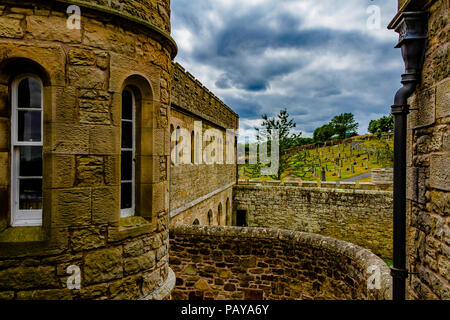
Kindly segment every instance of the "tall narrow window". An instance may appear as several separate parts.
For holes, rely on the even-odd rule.
[[[38,226],[42,225],[42,157],[43,135],[43,88],[41,80],[33,75],[23,75],[14,80],[12,86],[12,106],[11,129],[11,174],[12,178],[11,201],[11,226]]]
[[[135,97],[132,91],[128,89],[125,89],[122,94],[122,105],[121,150],[121,217],[127,217],[134,216],[135,212]]]
[[[195,164],[195,159],[196,161],[195,154],[195,135],[193,130],[191,133],[191,164]]]

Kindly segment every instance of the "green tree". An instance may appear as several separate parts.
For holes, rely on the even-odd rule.
[[[316,129],[313,134],[313,138],[316,143],[322,143],[328,141],[335,133],[334,128],[329,124],[327,124],[323,126]]]
[[[282,175],[286,170],[288,165],[287,160],[285,156],[283,156],[286,150],[292,147],[295,142],[299,139],[302,133],[291,134],[291,130],[297,126],[293,119],[291,119],[286,109],[282,109],[279,114],[275,117],[270,117],[266,114],[262,115],[263,122],[261,126],[265,132],[263,134],[259,128],[255,128],[258,132],[257,136],[259,141],[261,141],[261,135],[268,135],[268,148],[270,151],[270,135],[272,134],[273,130],[277,130],[279,135],[279,164],[277,176],[277,179],[280,180]]]
[[[347,134],[351,134],[355,133],[359,126],[359,124],[355,122],[353,113],[343,113],[333,118],[330,123],[334,130],[335,135],[336,134],[342,139],[346,138]]]
[[[392,132],[394,129],[394,119],[393,115],[388,115],[390,116],[384,116],[378,120],[374,120],[370,121],[368,129],[369,132],[373,134],[377,134],[378,136],[378,132],[384,133],[387,132]]]

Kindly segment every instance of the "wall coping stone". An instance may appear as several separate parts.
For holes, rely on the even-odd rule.
[[[267,228],[263,228],[221,227],[199,226],[183,225],[178,225],[170,227],[170,234],[175,236],[180,235],[186,235],[199,238],[203,237],[208,238],[214,237],[225,238],[256,239],[278,240],[308,245],[316,249],[327,250],[344,256],[353,260],[365,271],[371,266],[377,266],[381,274],[381,292],[380,296],[387,300],[391,299],[392,295],[392,279],[390,273],[390,269],[382,259],[370,251],[357,245],[344,241],[316,234],[295,231]]]

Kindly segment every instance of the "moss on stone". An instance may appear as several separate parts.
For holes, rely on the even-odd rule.
[[[45,233],[43,227],[15,227],[13,228],[9,228],[4,231],[0,233],[0,242],[39,242],[45,240]]]

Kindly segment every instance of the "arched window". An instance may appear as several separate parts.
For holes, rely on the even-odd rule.
[[[230,205],[230,200],[231,199],[227,198],[226,203],[226,224],[227,226],[231,226],[232,223],[231,222]]]
[[[121,217],[129,217],[135,215],[135,150],[136,152],[135,125],[136,112],[135,109],[135,96],[132,90],[126,88],[122,93],[122,105],[121,150]]]
[[[219,227],[221,225],[222,217],[222,203],[219,203],[218,208],[218,214],[217,219]]]
[[[209,210],[208,215],[208,225],[211,226],[213,222],[213,214],[212,210]]]
[[[180,126],[177,126],[176,131],[175,151],[175,164],[180,164],[180,160],[179,162],[180,156],[180,152],[178,148],[178,144],[181,142],[180,139],[181,132],[180,131]]]
[[[173,134],[175,130],[173,124],[171,124],[170,127],[170,144],[171,158],[170,156],[171,160],[171,163],[174,164],[175,164],[174,161],[174,157],[172,157],[172,152],[174,149],[176,144],[173,140]]]
[[[12,180],[11,195],[11,226],[38,226],[42,225],[42,209],[43,205],[42,186],[42,168],[43,130],[43,87],[41,79],[33,75],[23,75],[16,78],[12,83],[11,148],[11,176]]]
[[[195,135],[193,130],[191,133],[191,163],[194,164],[195,164]]]
[[[200,223],[198,219],[195,219],[194,223],[193,221],[193,225],[200,225]]]

